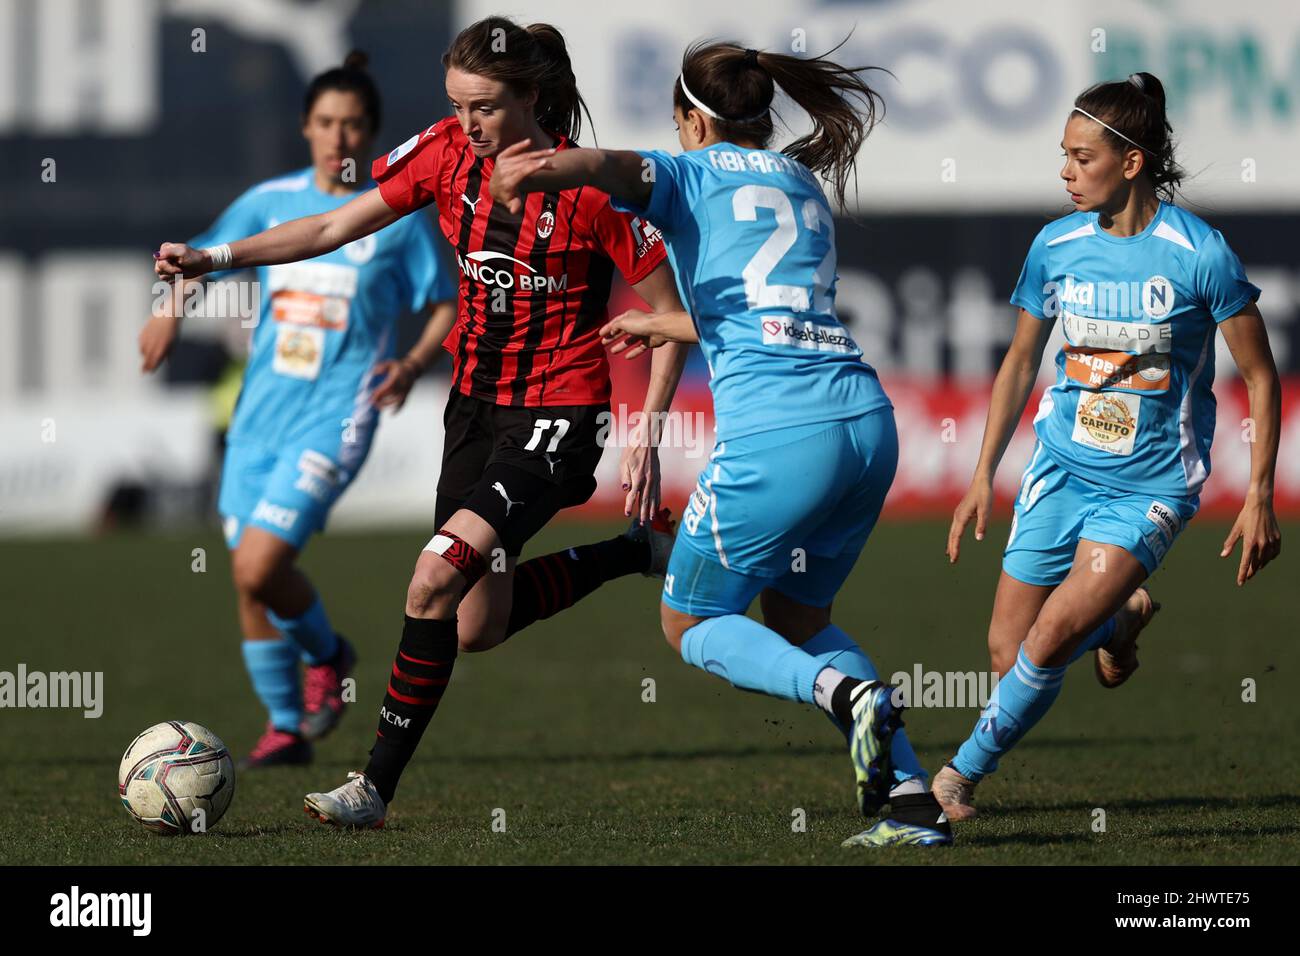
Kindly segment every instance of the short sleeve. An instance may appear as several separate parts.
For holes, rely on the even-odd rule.
[[[1195,272],[1196,293],[1202,304],[1218,323],[1238,314],[1245,305],[1258,299],[1261,290],[1247,280],[1242,264],[1219,231],[1215,230],[1201,243],[1197,253]]]
[[[679,158],[660,150],[638,151],[643,158],[645,172],[650,178],[652,189],[649,203],[643,208],[634,202],[611,198],[611,205],[618,211],[626,211],[647,217],[671,236],[681,219],[680,211],[682,190],[683,164]]]
[[[267,228],[268,221],[266,197],[268,193],[254,186],[232,202],[206,230],[187,241],[192,248],[200,249],[232,242],[255,235]],[[210,274],[208,278],[220,278],[238,270],[224,270]]]
[[[615,209],[612,198],[600,204],[592,219],[592,231],[601,250],[612,261],[629,284],[635,285],[651,273],[667,257],[662,232],[644,215]]]
[[[1011,304],[1016,305],[1041,320],[1055,319],[1058,311],[1055,290],[1049,287],[1047,275],[1047,245],[1045,236],[1041,231],[1035,238],[1025,259],[1018,281],[1010,299]]]
[[[407,306],[411,312],[419,312],[427,306],[454,298],[457,290],[449,272],[444,266],[437,250],[434,232],[425,214],[410,217],[410,233],[404,244],[404,272],[409,293]]]
[[[448,144],[445,120],[415,135],[372,163],[372,177],[378,185],[381,196],[390,208],[403,215],[433,203],[436,198],[435,190],[440,166],[439,158]]]

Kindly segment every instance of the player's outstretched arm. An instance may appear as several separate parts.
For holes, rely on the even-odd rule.
[[[979,459],[969,489],[955,510],[948,537],[946,552],[951,564],[958,560],[961,538],[968,524],[974,519],[976,541],[983,539],[993,501],[993,478],[1023,412],[1039,370],[1043,352],[1053,323],[1021,308],[1012,342],[995,378]]]
[[[349,242],[375,232],[396,221],[401,215],[390,208],[376,189],[370,189],[342,206],[328,212],[286,222],[247,238],[209,250],[197,250],[180,243],[164,243],[155,254],[155,273],[163,277],[197,277],[218,269],[233,269],[300,261],[330,252]]]
[[[518,214],[522,211],[524,198],[528,193],[542,191],[551,192],[591,185],[614,197],[644,206],[650,201],[652,185],[643,157],[636,152],[581,148],[559,151],[555,149],[530,150],[531,140],[523,140],[501,151],[496,158],[489,189],[494,201],[505,204],[511,213]]]
[[[1240,587],[1281,552],[1281,536],[1273,505],[1274,479],[1279,444],[1281,408],[1280,383],[1263,320],[1257,306],[1252,301],[1236,315],[1220,323],[1220,327],[1248,390],[1251,468],[1250,485],[1242,508],[1223,546],[1220,557],[1229,556],[1239,538],[1243,544],[1236,580]]]

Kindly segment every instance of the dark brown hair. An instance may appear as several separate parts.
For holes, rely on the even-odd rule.
[[[857,154],[866,137],[885,112],[883,98],[857,74],[877,67],[846,68],[826,58],[832,53],[806,59],[772,52],[748,50],[733,42],[704,42],[692,45],[684,54],[681,73],[692,93],[724,119],[713,121],[718,135],[727,141],[754,141],[766,148],[774,133],[772,104],[777,86],[811,117],[814,129],[787,145],[781,152],[828,179],[838,205],[844,207],[848,180],[854,172]],[[697,106],[686,97],[680,78],[674,85],[674,103],[684,114]]]
[[[1185,173],[1175,160],[1172,128],[1167,118],[1165,92],[1161,82],[1152,74],[1140,71],[1123,81],[1100,83],[1088,88],[1075,99],[1074,106],[1091,114],[1133,141],[1129,142],[1104,127],[1100,130],[1102,139],[1122,154],[1137,144],[1145,158],[1143,170],[1149,177],[1159,198],[1172,202],[1175,192]]]
[[[368,56],[360,50],[353,50],[346,57],[341,67],[332,68],[314,77],[308,87],[304,97],[303,120],[309,115],[317,99],[325,92],[333,90],[353,93],[360,98],[371,127],[371,133],[379,131],[382,119],[382,106],[379,91],[367,70]]]
[[[492,16],[474,23],[459,33],[442,59],[442,66],[504,82],[518,96],[537,90],[536,118],[540,126],[552,133],[559,133],[576,143],[581,131],[583,114],[587,109],[578,89],[563,36],[553,25],[538,23],[523,27],[504,17]]]

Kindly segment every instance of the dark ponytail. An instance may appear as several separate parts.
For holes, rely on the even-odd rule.
[[[869,132],[884,114],[884,99],[857,74],[877,67],[846,68],[826,58],[831,54],[806,59],[770,52],[749,50],[730,42],[702,42],[689,47],[684,56],[681,71],[690,92],[723,118],[712,120],[719,136],[728,141],[752,141],[766,147],[774,133],[772,105],[777,86],[811,118],[814,129],[786,146],[782,152],[828,180],[838,205],[844,208],[849,177],[854,173],[857,154]],[[684,92],[680,77],[674,87],[674,104],[684,113],[697,107]]]
[[[1073,106],[1096,117],[1123,135],[1119,136],[1110,130],[1101,128],[1102,138],[1121,154],[1135,146],[1145,154],[1144,168],[1161,200],[1172,202],[1185,173],[1175,160],[1175,144],[1172,137],[1173,131],[1167,117],[1165,91],[1160,81],[1149,72],[1132,73],[1127,80],[1096,84],[1078,95]]]
[[[560,31],[550,24],[538,23],[523,27],[506,18],[493,16],[476,22],[459,33],[442,59],[444,69],[452,68],[505,83],[518,95],[537,90],[536,119],[541,127],[576,142],[581,132],[583,112],[590,116],[578,90],[566,44]]]
[[[317,99],[325,92],[334,90],[353,93],[360,98],[371,126],[371,133],[378,132],[382,121],[382,105],[377,87],[367,71],[368,56],[360,50],[353,50],[346,56],[342,66],[328,70],[314,77],[308,87],[304,98],[303,115],[304,120],[310,113]]]

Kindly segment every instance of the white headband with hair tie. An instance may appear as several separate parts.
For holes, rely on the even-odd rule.
[[[732,119],[722,116],[709,107],[689,90],[684,78],[684,73],[680,73],[678,80],[684,94],[691,103],[701,111],[712,118],[723,122],[742,123],[751,122],[762,118],[770,112],[770,105],[755,115],[741,119]]]
[[[1129,143],[1136,148],[1154,157],[1157,154],[1138,143],[1092,114],[1076,106],[1071,112],[1077,112],[1094,121],[1118,137]]]

